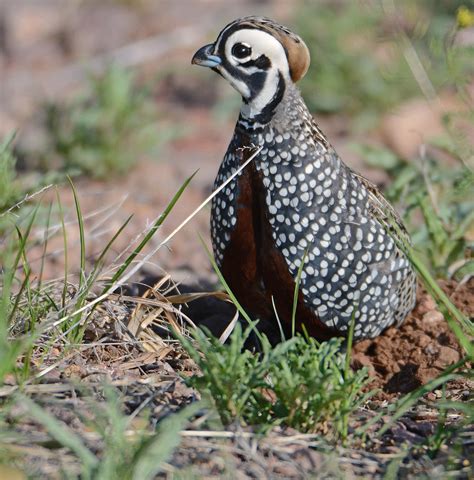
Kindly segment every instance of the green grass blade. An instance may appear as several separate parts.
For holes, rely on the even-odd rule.
[[[56,187],[56,196],[59,210],[59,214],[61,225],[62,236],[63,240],[64,256],[64,275],[62,292],[61,299],[61,308],[64,309],[66,304],[66,300],[68,280],[68,249],[67,232],[64,219],[64,213],[58,189]]]
[[[295,284],[293,301],[291,322],[292,328],[292,337],[296,336],[295,335],[296,323],[296,316],[298,300],[299,290],[301,278],[302,273],[306,257],[308,251],[308,247],[304,253],[301,263],[298,269]]]
[[[254,332],[259,340],[263,343],[264,339],[260,332],[258,330],[256,326],[257,322],[252,320],[233,293],[221,272],[212,254],[201,236],[199,234],[199,238],[204,248],[213,268],[225,290],[238,310],[242,315]]]
[[[84,473],[89,472],[98,464],[99,460],[84,444],[80,438],[70,429],[57,419],[30,399],[22,395],[18,395],[18,402],[24,405],[28,414],[32,416],[37,422],[44,426],[51,436],[63,446],[70,449],[82,462],[85,469]]]
[[[93,269],[88,278],[87,282],[89,287],[90,288],[96,279],[99,274],[100,270],[102,266],[103,259],[115,241],[120,235],[133,217],[133,214],[131,214],[120,227],[107,244],[101,252],[99,256],[95,262]],[[90,313],[95,309],[96,305],[95,304]]]
[[[355,316],[358,309],[358,304],[354,304],[354,309],[351,317],[351,321],[347,338],[347,342],[345,362],[344,371],[344,375],[347,380],[350,368],[350,364],[352,349],[354,333],[355,325]]]
[[[116,272],[107,286],[102,290],[101,295],[105,294],[111,287],[121,276],[150,240],[168,216],[187,187],[197,172],[196,170],[190,177],[188,177],[175,194],[163,212],[156,221],[140,243],[127,258]]]
[[[168,461],[174,451],[179,445],[181,441],[181,431],[192,416],[195,415],[202,406],[200,403],[195,403],[186,407],[179,412],[171,415],[161,421],[158,426],[156,434],[144,444],[137,454],[134,461],[133,478],[146,480],[155,478],[157,474],[161,471],[163,463]]]
[[[48,237],[50,225],[52,209],[53,204],[50,201],[47,214],[47,219],[44,236],[43,241],[43,247],[42,251],[40,268],[38,276],[38,285],[37,287],[38,291],[41,291],[43,275],[48,243]]]
[[[80,238],[80,268],[79,287],[79,291],[81,291],[83,283],[85,279],[86,257],[85,234],[84,228],[83,217],[77,192],[73,183],[69,175],[67,175],[67,179],[71,187],[73,193],[74,201],[78,223],[79,232]]]

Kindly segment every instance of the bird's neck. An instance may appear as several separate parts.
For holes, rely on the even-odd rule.
[[[272,88],[262,89],[262,93],[256,96],[254,100],[244,101],[241,108],[239,118],[237,124],[237,129],[251,136],[259,134],[270,128],[275,128],[279,130],[292,131],[302,129],[307,121],[311,116],[298,88],[290,81],[281,76],[278,83],[280,87]],[[268,84],[275,85],[275,82]]]
[[[272,137],[279,134],[288,137],[287,144],[304,143],[314,146],[321,154],[332,148],[325,136],[315,121],[304,101],[298,88],[292,82],[287,84],[287,87],[284,92],[282,98],[271,112],[272,115],[253,118],[246,115],[247,109],[241,110],[239,118],[236,126],[236,130],[239,134],[241,139],[246,138],[245,143],[255,145],[263,145],[267,136]]]
[[[248,128],[258,128],[262,125],[268,124],[272,119],[277,109],[286,96],[288,91],[291,87],[291,80],[280,71],[275,69],[268,72],[260,88],[248,98],[243,98],[243,102],[241,108],[239,117]]]

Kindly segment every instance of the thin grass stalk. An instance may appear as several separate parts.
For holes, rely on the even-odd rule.
[[[79,287],[79,291],[81,291],[83,283],[85,280],[86,256],[85,233],[83,217],[82,213],[79,199],[74,185],[69,175],[67,175],[67,179],[70,185],[73,194],[79,231],[80,241],[80,268]]]
[[[301,277],[306,257],[308,251],[308,247],[304,253],[299,267],[297,272],[297,276],[295,281],[295,285],[293,298],[292,311],[291,323],[292,327],[292,337],[294,337],[296,332],[296,315],[298,302],[299,290],[301,279]]]
[[[56,196],[59,210],[60,222],[62,234],[64,250],[64,276],[62,292],[61,299],[62,300],[61,307],[64,311],[66,304],[67,289],[68,279],[68,248],[67,231],[65,226],[64,217],[64,213],[58,189],[56,187]]]
[[[45,262],[48,243],[48,234],[50,226],[51,217],[52,211],[52,202],[50,202],[48,208],[46,225],[43,238],[43,247],[41,257],[40,270],[39,270],[37,286],[38,291],[40,291],[42,286],[42,282]]]
[[[354,305],[354,309],[351,316],[351,321],[348,334],[347,340],[345,360],[344,367],[344,381],[348,380],[351,369],[350,364],[352,353],[352,348],[354,335],[355,325],[355,316],[359,305]],[[349,414],[345,412],[342,419],[342,437],[343,443],[347,440],[348,432]],[[352,399],[352,395],[350,395],[348,399],[347,397],[345,401],[350,403]]]
[[[234,304],[243,317],[254,332],[259,340],[263,344],[264,340],[263,337],[256,327],[257,323],[256,321],[252,321],[248,314],[239,302],[233,293],[221,272],[210,251],[206,244],[201,236],[199,236],[201,243],[203,246],[214,270],[216,273],[221,283]]]

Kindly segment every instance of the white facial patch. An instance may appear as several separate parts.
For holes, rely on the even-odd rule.
[[[250,90],[249,88],[245,82],[239,79],[237,79],[227,72],[224,68],[218,67],[217,68],[223,76],[223,77],[227,79],[230,84],[245,98],[248,98],[250,95]]]
[[[289,68],[287,59],[284,48],[278,40],[270,34],[261,30],[251,29],[243,29],[237,31],[230,35],[226,41],[225,48],[225,55],[227,60],[235,67],[239,68],[241,64],[259,58],[262,54],[271,60],[272,68],[276,68],[281,71],[283,75],[289,76]],[[239,60],[232,55],[232,47],[239,42],[249,46],[252,50],[251,56]],[[247,72],[249,71],[245,67],[241,67]]]
[[[257,116],[271,101],[277,92],[279,83],[279,74],[281,73],[285,79],[290,79],[289,67],[287,57],[284,49],[282,45],[275,37],[268,33],[260,30],[252,29],[243,29],[235,32],[227,38],[225,46],[225,56],[227,61],[235,68],[239,69],[247,76],[262,70],[256,66],[241,66],[249,61],[256,60],[263,55],[268,58],[271,64],[270,68],[266,72],[266,76],[264,85],[257,95],[248,103],[243,105],[241,110],[245,117],[250,118]],[[219,71],[244,98],[250,98],[251,92],[248,86],[243,80],[235,78],[227,72],[224,67],[218,67]],[[236,58],[232,53],[233,47],[240,43],[252,48],[250,55],[244,58]]]

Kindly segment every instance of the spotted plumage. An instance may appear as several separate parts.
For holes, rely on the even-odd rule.
[[[271,20],[249,16],[231,23],[222,30],[214,44],[206,45],[195,54],[192,62],[210,67],[229,81],[242,95],[243,103],[233,137],[220,167],[215,183],[216,189],[253,153],[260,149],[251,163],[214,198],[211,211],[211,236],[216,260],[231,287],[245,307],[260,317],[271,317],[275,308],[286,330],[290,328],[294,285],[302,262],[296,326],[321,339],[346,334],[354,316],[356,339],[378,336],[387,326],[400,324],[415,304],[416,280],[410,264],[393,239],[394,232],[405,231],[397,214],[375,186],[344,164],[313,119],[295,84],[306,72],[309,65],[309,52],[301,38]],[[391,219],[395,219],[401,229],[391,229]]]

